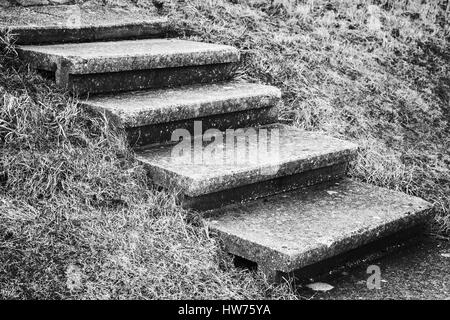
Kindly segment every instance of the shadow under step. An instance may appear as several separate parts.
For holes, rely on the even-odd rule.
[[[282,124],[272,124],[263,126],[223,132],[217,131],[215,136],[185,136],[181,143],[149,146],[138,151],[136,157],[145,167],[151,179],[156,185],[179,192],[184,207],[200,210],[207,210],[235,202],[245,201],[325,181],[342,178],[346,174],[347,163],[355,157],[358,148],[355,144],[326,136],[320,133],[308,132]]]
[[[248,203],[231,205],[208,212],[206,222],[211,232],[220,238],[225,249],[232,254],[257,263],[259,268],[268,276],[270,281],[280,281],[282,276],[300,269],[305,270],[322,262],[402,231],[409,230],[423,223],[429,216],[432,205],[424,200],[403,193],[358,182],[347,178],[337,182],[330,182],[261,199]]]
[[[233,77],[239,61],[239,51],[232,46],[203,43],[191,41],[171,39],[145,39],[143,40],[132,40],[101,42],[75,43],[37,46],[29,45],[19,46],[17,50],[21,59],[37,70],[53,75],[57,84],[81,96],[109,92],[129,91],[145,89],[185,85],[189,84],[214,82],[227,80]]]
[[[132,92],[90,98],[82,104],[91,108],[106,112],[113,120],[126,129],[130,144],[134,147],[170,141],[176,130],[187,130],[192,134],[202,134],[209,129],[217,129],[223,131],[229,128],[240,128],[263,125],[277,122],[278,117],[277,106],[281,98],[280,90],[271,86],[233,81],[224,83],[196,85],[162,89]]]

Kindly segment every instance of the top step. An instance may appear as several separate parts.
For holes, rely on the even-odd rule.
[[[15,36],[16,44],[43,44],[60,43],[101,41],[166,37],[169,29],[168,18],[137,11],[126,11],[103,7],[87,8],[76,6],[65,6],[59,6],[24,8],[16,7],[3,9],[0,13],[0,32],[5,33],[8,29]]]
[[[30,64],[33,68],[53,74],[57,84],[80,94],[139,90],[149,88],[174,86],[205,82],[222,81],[232,77],[235,66],[239,61],[239,50],[231,46],[172,39],[144,39],[142,40],[130,40],[103,42],[60,44],[35,46],[31,45],[19,46],[17,50],[21,59]]]

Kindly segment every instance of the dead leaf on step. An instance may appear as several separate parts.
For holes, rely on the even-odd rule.
[[[332,290],[334,287],[329,284],[320,282],[315,282],[317,283],[312,283],[305,286],[307,287],[314,291],[319,291],[324,292]]]
[[[450,253],[442,253],[441,256],[446,258],[450,258]]]

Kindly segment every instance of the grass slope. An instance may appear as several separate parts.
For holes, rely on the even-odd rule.
[[[287,286],[274,288],[265,283],[260,275],[235,269],[216,241],[210,237],[197,218],[175,206],[172,195],[159,193],[147,188],[147,178],[127,147],[122,132],[109,124],[106,118],[79,108],[71,98],[18,63],[9,40],[6,35],[1,46],[0,68],[0,298],[82,298],[296,298]],[[282,118],[302,128],[322,131],[357,142],[363,147],[352,169],[352,175],[362,180],[421,196],[435,203],[437,209],[434,227],[444,233],[450,230],[449,118],[450,80],[449,11],[448,2],[394,1],[221,1],[110,1],[122,6],[154,10],[154,6],[173,20],[173,25],[184,38],[235,45],[243,52],[243,78],[275,85],[283,90]]]

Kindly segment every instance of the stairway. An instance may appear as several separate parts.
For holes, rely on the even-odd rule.
[[[351,180],[345,176],[348,164],[356,155],[358,148],[355,144],[314,132],[308,132],[277,122],[277,107],[281,102],[281,91],[271,86],[237,81],[234,76],[240,60],[239,51],[230,46],[173,39],[158,39],[154,36],[165,33],[166,24],[145,22],[140,26],[130,22],[116,27],[116,34],[114,25],[81,26],[80,30],[39,27],[39,45],[24,26],[19,34],[20,44],[18,51],[21,58],[35,68],[54,78],[57,84],[78,95],[81,105],[106,112],[109,117],[124,127],[137,158],[145,167],[154,184],[160,187],[178,191],[183,207],[202,212],[210,231],[222,239],[224,246],[230,253],[254,262],[272,281],[279,281],[281,276],[363,246],[423,223],[431,209],[429,202],[402,193]]]

